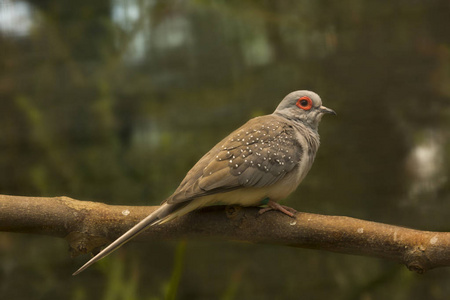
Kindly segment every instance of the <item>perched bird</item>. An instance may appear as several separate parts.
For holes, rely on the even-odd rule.
[[[290,93],[281,102],[272,114],[253,118],[225,138],[215,146],[198,161],[188,173],[174,193],[156,210],[104,249],[73,274],[76,275],[94,263],[112,252],[150,226],[167,222],[201,207],[219,204],[249,206],[258,206],[262,204],[268,204],[267,208],[260,209],[260,213],[273,209],[278,210],[292,217],[294,210],[277,203],[285,198],[297,188],[312,166],[319,144],[318,126],[323,114],[337,114],[332,110],[323,106],[321,99],[315,92],[302,90]]]

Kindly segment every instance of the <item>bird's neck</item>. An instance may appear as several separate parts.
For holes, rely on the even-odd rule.
[[[307,124],[303,123],[305,122],[298,121],[297,122],[293,122],[294,126],[295,129],[304,137],[310,148],[309,150],[313,153],[315,154],[317,151],[320,145],[320,137],[318,133],[317,128],[313,128]]]

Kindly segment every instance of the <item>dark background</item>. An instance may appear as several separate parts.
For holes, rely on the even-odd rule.
[[[311,171],[300,187],[284,203],[301,211],[349,216],[426,230],[450,231],[450,132],[450,4],[449,0],[343,1],[181,1],[100,0],[94,1],[24,1],[2,0],[0,4],[0,194],[47,196],[64,195],[79,199],[126,205],[157,205],[172,192],[192,165],[217,142],[251,117],[271,113],[286,94],[296,89],[310,89],[320,94],[325,105],[337,111],[338,117],[324,116],[320,130],[322,144]],[[419,276],[396,263],[377,259],[276,246],[226,242],[165,242],[131,243],[77,277],[70,276],[88,257],[70,258],[65,240],[42,236],[0,233],[0,294],[2,299],[161,299],[165,298],[198,299],[448,299],[450,292],[450,269],[437,269]]]

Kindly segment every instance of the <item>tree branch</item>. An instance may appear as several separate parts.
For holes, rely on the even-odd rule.
[[[258,208],[250,208],[216,206],[199,210],[162,225],[152,227],[137,237],[136,240],[154,240],[188,238],[210,238],[243,241],[256,243],[277,244],[295,247],[318,249],[342,253],[369,256],[392,260],[406,265],[409,269],[420,273],[438,267],[450,266],[450,233],[423,231],[340,216],[330,216],[305,213],[298,213],[295,219],[278,212],[269,212],[262,215],[258,215]],[[66,197],[24,197],[0,195],[0,231],[42,234],[64,238],[68,241],[73,256],[93,251],[115,239],[157,208],[145,206],[119,206],[76,200]]]

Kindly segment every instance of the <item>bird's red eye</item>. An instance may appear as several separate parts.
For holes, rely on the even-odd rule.
[[[309,110],[311,109],[313,105],[312,101],[309,97],[305,96],[303,96],[297,100],[296,106],[304,110]]]

